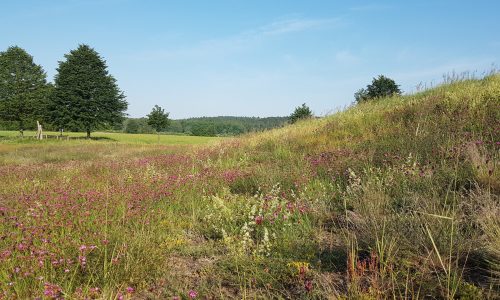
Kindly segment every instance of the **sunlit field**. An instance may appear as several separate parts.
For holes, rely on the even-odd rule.
[[[41,298],[46,299],[248,299],[320,299],[451,298],[478,299],[498,297],[500,266],[500,176],[498,166],[500,139],[500,76],[494,75],[481,80],[458,81],[413,95],[392,97],[358,105],[328,117],[303,121],[280,129],[228,139],[175,136],[161,136],[159,146],[156,135],[135,135],[108,133],[93,133],[98,139],[42,140],[14,138],[17,132],[0,132],[0,298],[11,299]]]
[[[135,144],[155,144],[170,145],[180,145],[203,144],[218,140],[220,138],[210,137],[175,135],[168,135],[160,134],[159,140],[157,134],[132,134],[122,133],[100,132],[94,132],[91,136],[92,139],[97,140],[106,140],[112,142]],[[27,143],[34,142],[33,139],[36,134],[34,131],[24,131],[24,138],[20,138],[20,133],[16,131],[0,131],[0,143]],[[48,138],[42,142],[54,142],[54,141],[71,139],[72,141],[76,139],[85,139],[86,135],[85,133],[64,132],[63,137],[59,137],[60,133],[58,132],[43,132],[44,136],[47,134]],[[40,140],[35,142],[40,143]]]

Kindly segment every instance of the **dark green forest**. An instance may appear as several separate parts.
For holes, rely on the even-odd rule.
[[[288,117],[264,117],[266,118],[255,117],[217,116],[219,117],[202,117],[182,119],[172,120],[170,125],[165,131],[166,133],[187,135],[204,136],[233,136],[245,133],[259,131],[280,127],[287,123],[289,119]],[[126,118],[121,127],[115,127],[114,130],[122,131],[128,133],[154,133],[155,131],[147,122],[147,118]]]

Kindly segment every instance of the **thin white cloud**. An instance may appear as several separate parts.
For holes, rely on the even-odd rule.
[[[329,18],[325,19],[293,19],[285,20],[274,22],[260,28],[257,32],[257,34],[268,35],[276,35],[285,34],[304,31],[308,30],[327,29],[338,27],[342,23],[340,18]]]
[[[140,60],[160,60],[200,58],[225,56],[236,52],[247,51],[271,38],[275,36],[315,30],[323,30],[339,28],[344,22],[339,18],[317,19],[292,18],[273,22],[252,30],[248,30],[229,36],[219,38],[203,40],[193,45],[181,48],[169,49],[132,55],[130,58]]]

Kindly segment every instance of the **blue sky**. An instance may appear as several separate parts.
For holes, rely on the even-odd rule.
[[[500,1],[326,1],[258,0],[192,1],[112,0],[20,1],[0,0],[0,50],[13,44],[25,48],[47,72],[49,80],[53,79],[59,61],[72,49],[83,43],[93,46],[107,61],[110,73],[116,78],[129,103],[128,113],[134,117],[145,116],[156,103],[165,108],[173,118],[226,115],[251,116],[287,115],[305,101],[317,115],[324,115],[353,103],[353,92],[369,83],[377,74],[383,74],[396,80],[404,91],[411,92],[421,82],[430,85],[440,82],[443,74],[450,72],[475,71],[479,74],[500,64]]]

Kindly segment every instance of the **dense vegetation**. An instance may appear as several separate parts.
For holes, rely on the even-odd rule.
[[[47,83],[46,75],[41,66],[34,63],[33,58],[22,48],[15,46],[9,47],[6,51],[0,52],[0,129],[8,129],[15,128],[19,130],[22,137],[24,129],[33,129],[40,120],[46,129],[59,130],[85,131],[89,139],[92,131],[109,128],[121,124],[128,105],[113,76],[109,74],[105,61],[92,47],[83,44],[65,55],[65,60],[60,62],[55,76],[54,85]]]
[[[191,118],[178,120],[174,120],[169,129],[170,132],[184,133],[201,136],[225,136],[238,135],[244,133],[269,129],[283,126],[287,121],[287,117],[269,117],[265,118],[253,117],[235,117],[228,116],[224,117],[211,117]]]
[[[311,118],[313,117],[313,114],[309,107],[304,103],[301,106],[297,107],[296,108],[289,118],[292,124],[300,120]]]
[[[54,91],[51,96],[51,100],[46,108],[46,113],[49,117],[49,122],[58,128],[77,129],[84,131],[89,139],[92,131],[121,123],[128,105],[113,76],[108,73],[105,61],[96,51],[87,45],[81,45],[76,49],[65,55],[65,61],[60,62],[54,82]]]
[[[7,124],[14,130],[19,130],[21,135],[23,135],[23,131],[28,128],[34,128],[37,120],[44,120],[44,111],[49,101],[52,87],[46,80],[46,75],[41,66],[34,63],[33,58],[26,51],[21,48],[16,46],[11,46],[5,51],[0,53],[0,122]]]
[[[382,75],[377,76],[379,77],[373,78],[372,83],[361,89],[357,91],[354,95],[355,101],[359,103],[380,98],[387,97],[394,95],[401,95],[402,93],[398,85],[394,80]]]
[[[172,120],[165,132],[169,133],[202,136],[234,136],[250,132],[261,131],[284,126],[288,121],[288,117],[269,117],[265,118],[253,117],[242,117],[220,116],[218,117],[205,117],[182,119]],[[124,132],[131,133],[153,133],[154,129],[147,124],[147,118],[129,118],[124,121],[123,128]]]
[[[140,298],[281,298],[298,299],[338,298],[361,299],[384,298],[452,298],[475,299],[498,298],[500,285],[500,177],[498,165],[500,141],[500,75],[492,75],[480,80],[459,81],[413,95],[391,97],[362,103],[329,117],[304,121],[275,130],[228,139],[218,144],[203,147],[136,145],[97,141],[29,141],[0,143],[0,291],[4,298]]]

